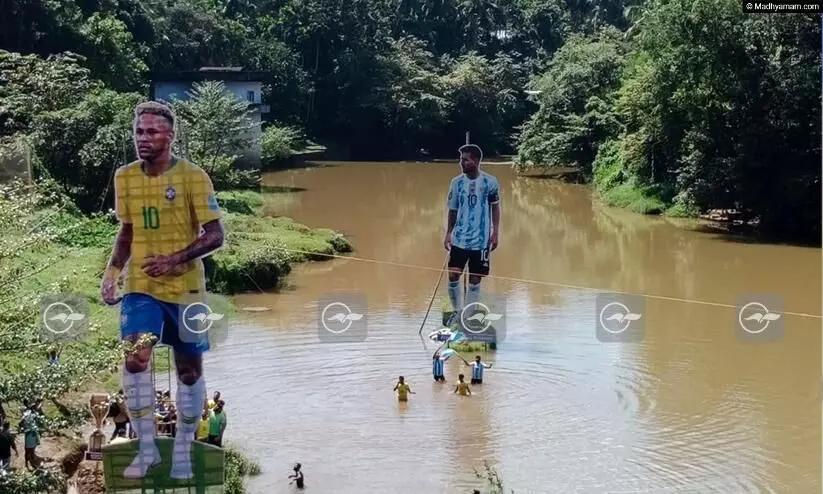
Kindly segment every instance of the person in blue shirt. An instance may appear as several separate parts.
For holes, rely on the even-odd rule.
[[[448,293],[454,312],[448,322],[449,327],[459,321],[461,310],[478,301],[482,276],[487,276],[490,270],[489,253],[497,248],[500,219],[500,193],[498,180],[493,176],[480,170],[482,151],[478,145],[468,144],[459,148],[462,173],[451,180],[447,199],[448,213],[447,229],[444,240],[444,246],[449,253],[449,276]],[[465,306],[460,303],[460,279],[468,263],[468,287],[465,299]]]
[[[477,355],[475,361],[471,363],[464,360],[465,365],[472,367],[472,373],[471,384],[482,384],[483,380],[483,372],[485,368],[491,368],[493,364],[483,363],[480,355]]]
[[[439,382],[445,382],[444,370],[444,366],[445,362],[439,357],[441,357],[439,349],[434,352],[432,356],[432,369],[434,381]]]

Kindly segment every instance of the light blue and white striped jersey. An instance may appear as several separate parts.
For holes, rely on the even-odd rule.
[[[487,248],[492,228],[491,205],[499,203],[500,197],[498,180],[493,176],[481,171],[476,179],[469,179],[464,173],[451,180],[447,201],[448,209],[457,211],[457,217],[452,236],[452,245],[465,250],[482,250]]]
[[[444,374],[444,361],[439,358],[435,359],[433,359],[433,365],[432,372],[433,370],[433,375],[438,376],[440,376]]]
[[[475,361],[471,363],[472,369],[472,379],[483,379],[483,372],[485,368],[488,368],[488,364],[482,362],[479,364]]]

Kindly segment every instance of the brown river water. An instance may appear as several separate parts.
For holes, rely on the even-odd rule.
[[[495,364],[469,398],[451,394],[458,372],[471,373],[454,358],[446,364],[447,385],[432,382],[430,342],[426,348],[417,333],[446,255],[442,245],[448,183],[459,171],[458,164],[374,163],[330,163],[326,166],[267,174],[266,185],[292,188],[293,192],[266,195],[266,210],[312,226],[341,230],[354,244],[356,258],[296,266],[282,293],[239,295],[238,306],[271,308],[270,312],[238,313],[225,343],[208,355],[205,372],[209,389],[223,392],[229,421],[226,437],[260,461],[264,473],[249,483],[251,493],[293,492],[287,478],[294,461],[303,463],[307,493],[470,493],[481,486],[472,471],[488,460],[515,493],[741,492],[820,493],[821,484],[821,249],[738,242],[659,218],[646,217],[597,205],[587,187],[518,176],[506,165],[486,165],[484,169],[500,179],[502,202],[500,246],[490,257],[492,278],[483,281],[483,290],[506,299],[506,339],[484,358]],[[596,294],[608,290],[644,295],[644,338],[634,342],[604,342],[598,339]],[[319,331],[317,301],[338,291],[361,293],[366,298],[368,333],[365,341],[338,341]],[[739,299],[751,293],[771,293],[783,300],[782,333],[743,334],[737,326]],[[404,375],[415,393],[408,404],[399,404],[392,391],[397,375]],[[440,304],[447,294],[444,280],[423,334],[439,328]]]

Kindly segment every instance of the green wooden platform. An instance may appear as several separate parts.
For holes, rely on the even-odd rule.
[[[223,448],[195,441],[192,446],[192,466],[194,478],[186,480],[175,480],[170,478],[171,460],[174,438],[158,437],[155,441],[160,452],[162,463],[150,470],[144,479],[127,479],[123,477],[123,471],[133,460],[137,452],[137,440],[106,445],[103,449],[104,478],[107,492],[118,493],[178,493],[203,494],[222,493],[225,476],[225,456]]]

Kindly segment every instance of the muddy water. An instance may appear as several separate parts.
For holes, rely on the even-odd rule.
[[[270,312],[239,314],[226,343],[207,358],[208,388],[221,390],[228,403],[228,440],[239,442],[262,463],[264,474],[251,483],[252,493],[291,492],[286,480],[291,462],[302,461],[310,493],[464,493],[480,486],[472,470],[488,460],[516,493],[621,492],[821,492],[821,320],[817,317],[783,314],[783,335],[775,341],[742,341],[735,326],[738,297],[755,291],[780,295],[786,312],[820,315],[821,250],[738,242],[699,232],[666,221],[596,206],[587,188],[532,178],[517,178],[505,165],[485,167],[500,178],[502,197],[501,243],[491,260],[493,278],[484,281],[484,290],[506,297],[507,340],[484,358],[496,364],[470,398],[451,394],[460,367],[454,360],[447,363],[447,386],[431,382],[429,348],[416,335],[445,255],[441,244],[447,183],[457,171],[455,164],[340,164],[269,174],[265,183],[292,191],[267,196],[269,213],[292,216],[304,224],[338,229],[354,242],[357,258],[382,261],[342,260],[297,267],[284,293],[240,296],[240,306],[270,306]],[[612,290],[645,295],[644,340],[634,343],[602,342],[596,337],[596,290]],[[338,342],[319,337],[316,300],[333,291],[356,291],[368,299],[368,338],[362,342]],[[407,406],[398,404],[392,393],[395,377],[404,374],[415,392]],[[424,332],[438,328],[434,316]]]

